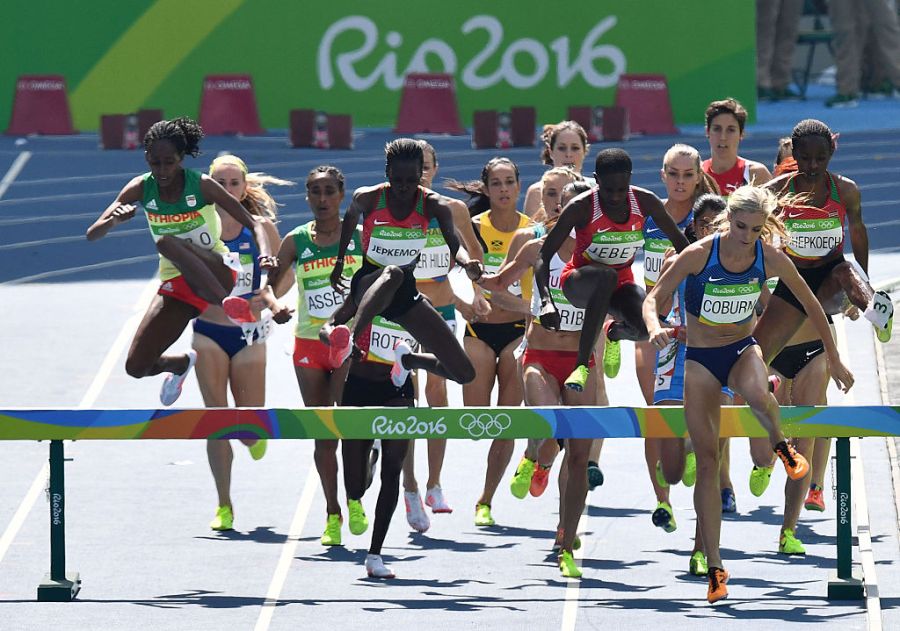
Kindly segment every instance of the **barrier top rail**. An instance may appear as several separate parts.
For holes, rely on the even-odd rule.
[[[595,407],[395,408],[314,408],[292,409],[211,408],[189,409],[0,409],[0,440],[180,439],[239,438],[302,439],[445,438],[467,439],[520,438],[662,438],[687,437],[683,407]],[[837,437],[900,436],[900,407],[876,406],[831,406],[781,407],[783,432],[791,437]],[[747,406],[722,407],[720,436],[725,437],[765,437],[765,432]]]

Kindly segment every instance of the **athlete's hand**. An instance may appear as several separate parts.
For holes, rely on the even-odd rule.
[[[854,385],[854,377],[850,371],[841,361],[839,357],[835,356],[834,358],[828,358],[828,367],[832,378],[840,389],[845,393]]]
[[[278,304],[270,308],[272,315],[274,321],[279,324],[283,324],[290,321],[295,309],[285,304],[279,302]]]
[[[670,334],[674,333],[673,329],[667,328],[654,327],[654,329],[648,331],[648,340],[655,349],[660,350],[666,347],[673,339]]]
[[[860,312],[858,307],[852,303],[848,301],[844,307],[842,311],[843,315],[853,321],[857,320],[860,316]]]
[[[481,293],[476,291],[472,303],[472,309],[475,315],[482,319],[490,315],[492,308],[490,303]]]
[[[477,283],[484,273],[484,268],[482,262],[476,259],[472,259],[462,266],[470,280]]]
[[[495,291],[506,288],[499,283],[499,274],[484,273],[476,282],[482,289],[489,291]]]
[[[259,265],[261,269],[268,270],[273,270],[278,268],[279,262],[277,256],[271,255],[260,255],[258,258]]]
[[[115,207],[109,217],[116,225],[127,221],[134,217],[137,209],[135,205],[129,204],[120,204]]]
[[[342,294],[346,293],[348,288],[347,283],[348,279],[342,274],[343,268],[343,261],[336,261],[330,277],[330,283],[333,289]]]
[[[541,300],[541,306],[539,314],[539,318],[541,326],[549,330],[559,330],[560,324],[560,315],[552,300],[552,299]]]

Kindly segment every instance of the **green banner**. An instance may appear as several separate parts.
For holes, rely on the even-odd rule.
[[[676,123],[701,123],[707,102],[732,95],[755,110],[755,4],[746,0],[724,0],[711,4],[705,0],[620,2],[608,0],[575,0],[558,6],[532,0],[486,4],[473,0],[376,3],[366,0],[346,0],[335,4],[285,0],[166,0],[121,2],[96,0],[87,3],[11,1],[0,31],[7,54],[0,56],[0,85],[8,96],[0,102],[0,122],[9,120],[16,77],[25,74],[61,74],[66,77],[75,126],[81,130],[97,130],[100,114],[133,112],[143,107],[161,107],[167,116],[198,114],[203,77],[208,74],[251,74],[263,127],[287,128],[289,109],[306,108],[351,114],[357,126],[392,126],[396,118],[404,75],[409,72],[446,72],[454,75],[462,125],[469,126],[475,109],[509,110],[510,106],[536,105],[540,122],[561,120],[570,105],[611,105],[620,73],[665,74]]]

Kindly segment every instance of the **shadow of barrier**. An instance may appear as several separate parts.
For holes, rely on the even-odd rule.
[[[350,408],[254,409],[247,408],[138,410],[128,409],[0,409],[0,440],[50,440],[50,572],[38,588],[38,601],[64,602],[73,600],[82,585],[78,573],[65,573],[65,521],[64,440],[197,439],[267,438],[272,439],[403,439],[426,438],[478,439],[549,438],[687,438],[683,407],[659,407],[637,408],[621,407],[469,408]],[[864,581],[852,571],[852,511],[850,438],[900,436],[900,407],[874,406],[781,407],[782,428],[787,437],[836,437],[837,519],[837,568],[828,582],[829,600],[862,600]],[[748,407],[722,407],[720,437],[766,437],[765,432]]]

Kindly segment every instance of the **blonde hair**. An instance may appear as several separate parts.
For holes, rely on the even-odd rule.
[[[537,223],[548,223],[548,214],[543,205],[543,188],[552,177],[559,176],[566,178],[567,184],[585,180],[581,175],[568,166],[563,167],[554,167],[548,170],[542,175],[541,181],[541,190],[540,205],[532,219]]]
[[[749,185],[744,185],[735,190],[727,199],[727,213],[720,215],[715,226],[720,231],[727,232],[730,216],[737,212],[754,213],[760,213],[765,216],[760,238],[769,244],[773,244],[777,238],[781,243],[787,243],[787,232],[783,223],[779,216],[781,209],[795,202],[795,196],[786,196],[778,197],[770,189]]]
[[[292,186],[296,183],[259,172],[250,173],[246,164],[242,159],[233,155],[227,154],[217,157],[211,164],[209,170],[211,177],[217,167],[224,166],[235,166],[239,168],[243,175],[247,185],[243,199],[239,200],[248,212],[257,216],[264,217],[273,222],[277,222],[277,207],[279,206],[271,195],[266,189],[266,185]]]
[[[665,170],[673,159],[678,156],[682,156],[691,159],[699,176],[699,180],[691,198],[695,201],[701,196],[705,194],[721,194],[718,185],[712,177],[702,170],[700,152],[692,146],[681,143],[677,143],[669,148],[665,154],[663,160],[663,170]]]

